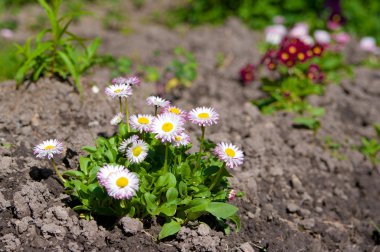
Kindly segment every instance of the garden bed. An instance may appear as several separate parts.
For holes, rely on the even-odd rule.
[[[135,32],[127,36],[100,29],[94,21],[92,29],[77,24],[76,30],[81,33],[84,29],[87,36],[102,36],[103,42],[102,51],[116,55],[126,55],[138,58],[141,62],[156,65],[167,63],[171,56],[173,48],[179,44],[192,51],[199,63],[198,79],[174,104],[187,110],[197,106],[212,106],[220,113],[221,121],[217,131],[211,126],[208,137],[216,142],[229,140],[242,148],[245,154],[244,167],[233,171],[233,187],[246,193],[244,197],[233,201],[240,209],[238,213],[242,221],[241,232],[229,235],[196,223],[183,228],[178,235],[157,243],[158,225],[154,220],[146,222],[143,230],[137,223],[127,219],[120,221],[99,217],[91,221],[82,220],[70,207],[68,196],[45,160],[34,159],[32,148],[43,139],[56,138],[64,141],[66,148],[60,169],[76,169],[83,145],[93,145],[97,136],[112,136],[117,129],[108,122],[118,107],[102,93],[109,83],[110,75],[108,70],[101,69],[95,70],[85,78],[85,99],[82,103],[79,96],[70,85],[46,78],[16,91],[14,81],[0,83],[0,251],[93,251],[114,251],[118,250],[133,251],[252,251],[258,251],[260,247],[272,251],[371,251],[380,241],[369,221],[380,222],[380,171],[369,163],[354,147],[360,145],[360,136],[374,136],[373,123],[380,123],[380,76],[377,71],[359,67],[354,69],[355,76],[354,80],[345,80],[339,85],[329,85],[324,96],[310,98],[311,103],[326,108],[326,114],[321,120],[321,128],[315,137],[312,131],[292,127],[293,114],[277,113],[272,116],[264,116],[250,103],[251,99],[259,97],[258,83],[245,87],[239,85],[237,74],[241,65],[259,58],[259,53],[255,48],[262,35],[250,30],[237,20],[231,19],[221,27],[202,27],[189,30],[171,30],[152,24],[134,27]],[[134,99],[134,112],[143,110],[146,97],[155,93],[154,84],[143,82]],[[217,55],[222,52],[231,60],[222,68],[216,68]],[[327,136],[341,144],[337,150],[331,150],[325,140]],[[100,87],[100,93],[94,94],[91,90],[92,83]],[[193,140],[197,135],[194,127],[191,133]],[[153,56],[156,50],[160,50],[160,57]]]

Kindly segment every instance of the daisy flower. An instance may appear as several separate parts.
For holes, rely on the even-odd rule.
[[[117,125],[122,122],[123,118],[124,117],[122,113],[119,113],[117,114],[111,119],[110,124],[113,125]]]
[[[232,191],[231,189],[228,195],[228,201],[230,201],[234,199],[235,199],[237,193],[236,190],[232,189]]]
[[[63,151],[63,144],[59,141],[56,139],[51,139],[49,140],[43,141],[42,143],[35,146],[34,149],[34,154],[35,154],[37,158],[42,158],[46,156],[47,156],[48,159],[52,159],[55,154],[61,154]]]
[[[189,112],[189,120],[193,123],[203,127],[208,126],[210,126],[217,123],[219,119],[219,114],[212,108],[203,107],[199,107],[194,109]]]
[[[142,140],[138,140],[134,142],[133,142],[131,147],[128,148],[126,152],[128,159],[131,163],[139,163],[143,161],[146,157],[148,153],[148,145]]]
[[[105,164],[102,168],[100,168],[97,174],[97,178],[99,183],[101,186],[105,186],[108,178],[111,174],[119,172],[124,170],[124,167],[120,165]]]
[[[166,106],[168,107],[164,107],[163,113],[171,113],[181,117],[185,120],[187,120],[187,112],[177,107],[173,106]]]
[[[132,95],[132,90],[131,86],[124,84],[115,84],[110,86],[109,86],[105,89],[105,93],[109,96],[113,98],[122,98],[122,97],[126,98]]]
[[[153,105],[159,107],[166,107],[170,105],[170,101],[168,101],[162,98],[155,96],[151,96],[146,99],[148,105]]]
[[[156,134],[156,139],[160,139],[164,142],[170,142],[174,141],[176,136],[177,136],[184,130],[183,126],[183,122],[184,123],[182,118],[173,114],[165,113],[166,114],[161,114],[157,116],[154,120],[152,124],[152,129],[151,127],[152,132]]]
[[[143,114],[144,115],[139,114],[137,115],[132,115],[130,118],[130,123],[132,128],[138,130],[140,133],[145,132],[149,132],[151,127],[151,125],[155,117],[151,115]]]
[[[180,135],[175,136],[173,143],[174,146],[176,147],[185,146],[189,144],[190,144],[191,140],[190,141],[190,136],[186,133],[182,132],[184,133],[178,134]]]
[[[140,78],[139,78],[136,76],[131,76],[127,78],[127,84],[131,85],[132,86],[140,86],[141,81]]]
[[[120,144],[119,149],[120,152],[125,153],[129,145],[138,140],[139,140],[139,137],[136,135],[134,135],[132,136],[127,139],[126,139]]]
[[[126,170],[116,172],[111,174],[110,175],[107,180],[105,186],[109,196],[110,196],[116,199],[129,199],[136,195],[136,192],[139,188],[139,180],[136,174],[129,171],[125,169]]]
[[[140,84],[140,79],[136,76],[131,76],[127,78],[121,77],[119,77],[112,79],[112,84],[122,84],[134,86],[136,85],[139,86]]]
[[[232,169],[242,164],[244,159],[244,155],[242,151],[238,149],[235,145],[222,142],[218,144],[217,145],[214,151],[220,160],[224,161],[228,167]]]

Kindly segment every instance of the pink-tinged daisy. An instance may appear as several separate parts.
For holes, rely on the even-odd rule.
[[[222,142],[218,144],[217,145],[214,151],[220,160],[224,161],[228,167],[232,169],[242,164],[244,160],[244,155],[242,151],[238,149],[235,145]]]
[[[187,120],[187,112],[175,106],[168,106],[164,108],[163,113],[171,113],[181,117],[185,120]]]
[[[183,126],[184,122],[182,118],[173,114],[165,113],[166,114],[161,114],[157,116],[154,120],[151,128],[152,132],[156,134],[156,138],[161,140],[163,142],[170,142],[174,141],[176,136],[177,136],[184,131],[184,130]]]
[[[140,133],[145,132],[149,132],[151,128],[152,123],[155,117],[151,115],[143,114],[144,115],[139,114],[137,115],[132,115],[129,120],[132,128],[138,130]]]
[[[231,189],[228,195],[228,201],[231,201],[235,199],[237,193],[236,190],[232,189],[232,191]]]
[[[190,141],[190,137],[187,133],[183,132],[182,133],[176,136],[175,137],[174,142],[173,140],[173,145],[176,147],[185,146],[189,144],[190,144],[191,140]]]
[[[127,81],[127,79],[123,77],[115,77],[117,78],[113,78],[111,82],[113,83],[111,84],[118,85],[123,85],[128,84]]]
[[[46,156],[47,156],[48,159],[52,159],[55,154],[61,154],[63,151],[63,144],[59,141],[56,139],[51,139],[49,140],[43,141],[42,143],[35,146],[34,149],[34,154],[35,154],[37,158],[42,158]]]
[[[146,99],[148,105],[153,105],[159,107],[166,107],[170,105],[170,101],[168,101],[162,98],[155,96],[151,96]]]
[[[210,126],[217,123],[219,119],[219,114],[212,108],[203,107],[199,107],[194,109],[189,112],[189,120],[193,123],[203,127],[208,126]]]
[[[128,159],[131,163],[139,163],[143,161],[146,157],[148,153],[148,145],[142,140],[138,140],[134,142],[133,142],[131,147],[128,148],[126,152]]]
[[[139,78],[136,76],[131,76],[127,78],[127,84],[131,85],[132,86],[140,86],[141,81],[140,78]]]
[[[124,141],[120,144],[119,149],[120,152],[124,153],[126,152],[128,147],[129,147],[129,145],[138,140],[139,140],[139,137],[136,135],[134,135],[132,136],[127,139],[123,140]]]
[[[122,171],[124,170],[124,166],[118,165],[107,164],[100,168],[97,174],[97,178],[99,183],[101,186],[105,186],[107,181],[107,180],[111,174]]]
[[[136,191],[138,191],[139,187],[139,180],[136,174],[129,171],[125,169],[126,170],[116,172],[111,174],[110,175],[106,181],[106,185],[105,186],[109,196],[110,196],[116,199],[129,199],[136,195]]]
[[[113,125],[117,125],[122,122],[122,121],[124,117],[122,113],[119,113],[117,114],[111,119],[110,124]]]
[[[132,95],[132,90],[131,86],[124,84],[115,84],[110,86],[109,86],[105,89],[105,93],[109,96],[113,98],[126,98]]]

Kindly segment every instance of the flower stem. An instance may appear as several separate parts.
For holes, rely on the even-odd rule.
[[[158,106],[155,106],[155,116],[157,116],[158,108]]]
[[[164,168],[164,172],[167,173],[168,171],[167,160],[168,162],[168,156],[169,142],[166,143],[165,151],[165,155]]]
[[[203,149],[204,139],[205,131],[205,127],[203,126],[201,126],[201,129],[202,133],[200,143],[200,147],[198,155],[198,157],[196,165],[196,171],[199,168],[201,157]]]
[[[62,182],[64,184],[66,181],[62,176],[58,169],[57,168],[56,164],[53,158],[51,158],[51,161],[56,173],[58,177]]]
[[[122,99],[123,98],[119,97],[119,104],[120,112],[122,115],[123,110],[122,112]]]
[[[214,180],[210,186],[209,188],[210,192],[215,186],[219,180],[222,173],[225,167],[225,163],[223,163],[223,165],[220,169],[215,176]]]
[[[126,118],[127,130],[128,134],[130,132],[129,117],[129,112],[128,103],[128,99],[125,99],[125,114]]]

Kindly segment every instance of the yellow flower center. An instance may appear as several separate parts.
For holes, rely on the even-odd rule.
[[[182,138],[180,136],[176,136],[175,139],[175,141],[181,141]]]
[[[119,88],[120,89],[116,89],[115,88],[114,93],[119,93],[123,90]]]
[[[296,48],[294,46],[290,46],[289,48],[289,52],[292,54],[294,54],[296,52]]]
[[[126,187],[129,183],[129,180],[125,177],[121,177],[117,179],[116,184],[118,187],[122,188]]]
[[[301,61],[305,59],[305,55],[302,53],[298,53],[298,55],[297,55],[299,60],[301,60]]]
[[[314,53],[318,55],[319,54],[321,53],[321,49],[319,47],[315,47],[313,51],[314,51]]]
[[[289,55],[286,53],[282,53],[281,56],[283,60],[285,60],[289,59]]]
[[[171,108],[170,107],[169,112],[179,115],[180,114],[180,110],[177,108]]]
[[[138,123],[141,124],[149,124],[149,122],[150,122],[148,118],[144,117],[140,117],[139,119],[138,117]]]
[[[169,122],[167,122],[162,125],[162,129],[164,132],[168,132],[172,131],[172,130],[174,127],[173,123]]]
[[[200,113],[199,115],[198,113],[198,118],[204,119],[208,119],[210,117],[209,114],[210,113]]]
[[[45,147],[44,146],[44,150],[50,150],[55,148],[55,146],[51,145],[49,145]]]
[[[235,155],[235,151],[234,150],[230,148],[226,148],[225,153],[230,157],[234,157]]]
[[[135,147],[132,151],[132,152],[135,157],[139,156],[142,151],[142,148],[139,146]]]

